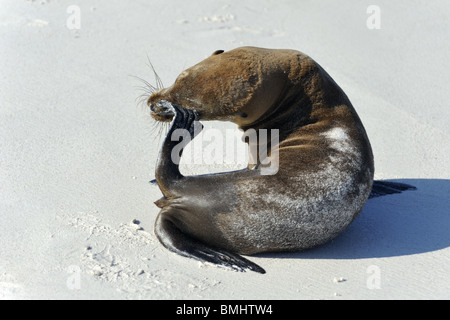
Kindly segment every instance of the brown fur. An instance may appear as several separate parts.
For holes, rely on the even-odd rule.
[[[160,121],[170,121],[168,117],[160,117],[157,103],[163,100],[198,112],[200,119],[230,121],[238,124],[241,129],[280,129],[279,170],[277,174],[265,176],[258,174],[258,170],[229,173],[217,176],[182,177],[173,181],[166,181],[162,178],[157,181],[165,197],[161,204],[162,208],[161,215],[176,225],[178,230],[206,244],[233,252],[247,254],[268,251],[301,250],[321,244],[333,238],[348,226],[361,210],[370,193],[374,173],[372,152],[364,127],[346,95],[328,74],[313,60],[300,52],[292,50],[276,50],[248,47],[244,47],[223,53],[217,52],[208,58],[183,72],[172,86],[157,92],[149,97],[148,102],[153,111],[151,116]],[[161,164],[157,169],[157,178],[169,173]]]

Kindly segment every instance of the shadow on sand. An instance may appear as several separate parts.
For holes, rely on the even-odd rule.
[[[375,198],[369,199],[358,218],[340,235],[332,241],[319,247],[302,252],[290,253],[281,253],[259,254],[259,257],[273,258],[326,259],[356,259],[389,257],[418,254],[444,249],[450,246],[450,180],[432,179],[404,179],[394,181],[416,186],[417,190]]]

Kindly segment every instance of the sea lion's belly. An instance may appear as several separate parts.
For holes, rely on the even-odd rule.
[[[235,245],[234,249],[243,254],[252,254],[257,252],[302,250],[317,246],[330,240],[339,234],[350,224],[363,208],[371,190],[373,173],[371,168],[362,165],[365,155],[357,140],[348,139],[346,131],[341,128],[334,128],[316,136],[322,143],[315,142],[312,146],[301,144],[280,150],[280,168],[276,175],[260,177],[236,181],[237,200],[232,212],[226,215],[218,216],[223,233],[228,242]]]

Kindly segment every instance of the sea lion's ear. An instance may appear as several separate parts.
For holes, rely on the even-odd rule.
[[[224,50],[215,50],[217,51],[213,52],[212,57],[214,55],[218,55],[224,52]]]

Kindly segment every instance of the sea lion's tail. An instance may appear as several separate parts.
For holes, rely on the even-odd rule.
[[[221,249],[212,247],[205,244],[180,231],[172,222],[163,218],[158,218],[155,225],[155,233],[162,244],[168,249],[180,255],[187,257],[196,259],[207,263],[241,272],[249,270],[264,274],[265,270],[256,264],[248,260],[237,254]]]
[[[386,181],[375,180],[373,183],[372,189],[370,195],[369,194],[369,199],[386,195],[400,193],[404,191],[411,190],[416,190],[417,188],[411,185],[396,182]]]

